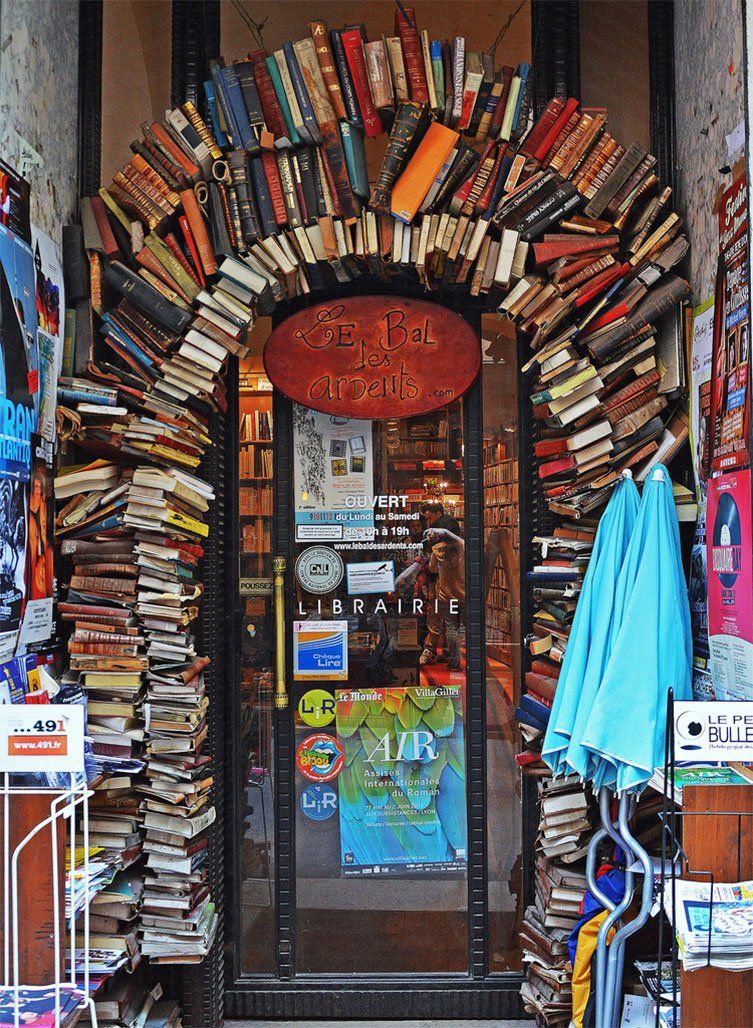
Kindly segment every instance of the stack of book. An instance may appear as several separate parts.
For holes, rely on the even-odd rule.
[[[578,912],[586,887],[586,876],[581,870],[560,866],[539,855],[536,866],[535,901],[526,911],[520,935],[526,972],[526,979],[520,991],[526,1010],[536,1015],[547,1025],[568,1024],[570,1015],[572,995],[571,988],[572,969],[569,964],[567,945],[569,936],[578,918]]]

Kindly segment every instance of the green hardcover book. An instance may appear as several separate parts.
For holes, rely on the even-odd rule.
[[[365,150],[363,138],[359,130],[344,120],[339,124],[348,176],[353,193],[365,200],[369,200],[370,192]]]
[[[288,137],[293,145],[300,145],[302,142],[294,123],[290,107],[282,80],[277,62],[273,56],[266,57],[266,63],[278,101],[288,132]]]

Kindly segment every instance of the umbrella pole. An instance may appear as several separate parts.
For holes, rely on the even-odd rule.
[[[613,927],[631,903],[634,889],[634,874],[631,869],[632,861],[631,847],[615,828],[610,815],[611,791],[604,786],[599,792],[599,803],[602,822],[607,833],[626,853],[625,890],[622,900],[614,907],[603,921],[598,934],[596,972],[597,985],[596,1002],[596,1028],[614,1028],[613,1019],[614,996],[610,996],[608,986],[608,968],[611,961],[613,943],[608,943],[609,935]]]
[[[595,873],[596,847],[605,836],[609,836],[618,846],[625,848],[624,841],[616,829],[611,818],[611,792],[606,786],[599,789],[599,807],[602,827],[589,845],[586,874],[589,889],[609,912],[600,927],[597,939],[596,964],[596,1028],[611,1028],[609,1021],[605,1019],[608,939],[611,928],[622,912],[624,901],[618,906],[604,896],[596,884]],[[630,895],[629,903],[632,896],[632,880],[626,875],[626,897]]]
[[[644,875],[640,910],[637,916],[618,930],[609,947],[607,965],[605,1028],[613,1023],[621,992],[621,984],[625,947],[627,939],[638,931],[648,920],[653,900],[653,868],[651,859],[647,852],[633,837],[628,826],[628,821],[634,806],[633,797],[625,793],[620,797],[618,818],[619,830],[625,846],[634,856],[641,866],[639,872]]]

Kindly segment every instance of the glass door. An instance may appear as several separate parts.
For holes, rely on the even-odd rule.
[[[300,973],[466,972],[468,964],[466,767],[465,752],[466,685],[464,492],[462,402],[429,415],[378,422],[350,420],[293,406],[293,565],[289,579],[294,606],[290,707],[295,727],[296,970]]]
[[[524,904],[520,796],[514,753],[518,745],[513,712],[519,693],[517,545],[517,411],[514,339],[496,336],[485,357],[481,379],[465,397],[429,414],[369,422],[325,414],[290,402],[272,390],[259,356],[241,363],[238,384],[237,577],[234,716],[227,721],[233,749],[230,949],[233,985],[229,991],[230,1010],[242,1016],[285,1016],[294,995],[298,1016],[394,1016],[407,995],[430,1016],[468,1016],[468,999],[459,1006],[458,990],[472,991],[474,1016],[515,1016],[520,967],[517,933]],[[277,683],[275,649],[281,624],[286,678]],[[285,560],[281,604],[274,601],[276,555]],[[320,1005],[336,984],[331,1012]],[[287,695],[287,707],[274,704],[279,689]]]

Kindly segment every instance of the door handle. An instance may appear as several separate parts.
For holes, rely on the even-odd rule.
[[[274,701],[275,707],[279,710],[287,709],[289,702],[287,687],[286,666],[285,611],[285,581],[286,559],[280,556],[273,558],[275,628],[275,688]]]

